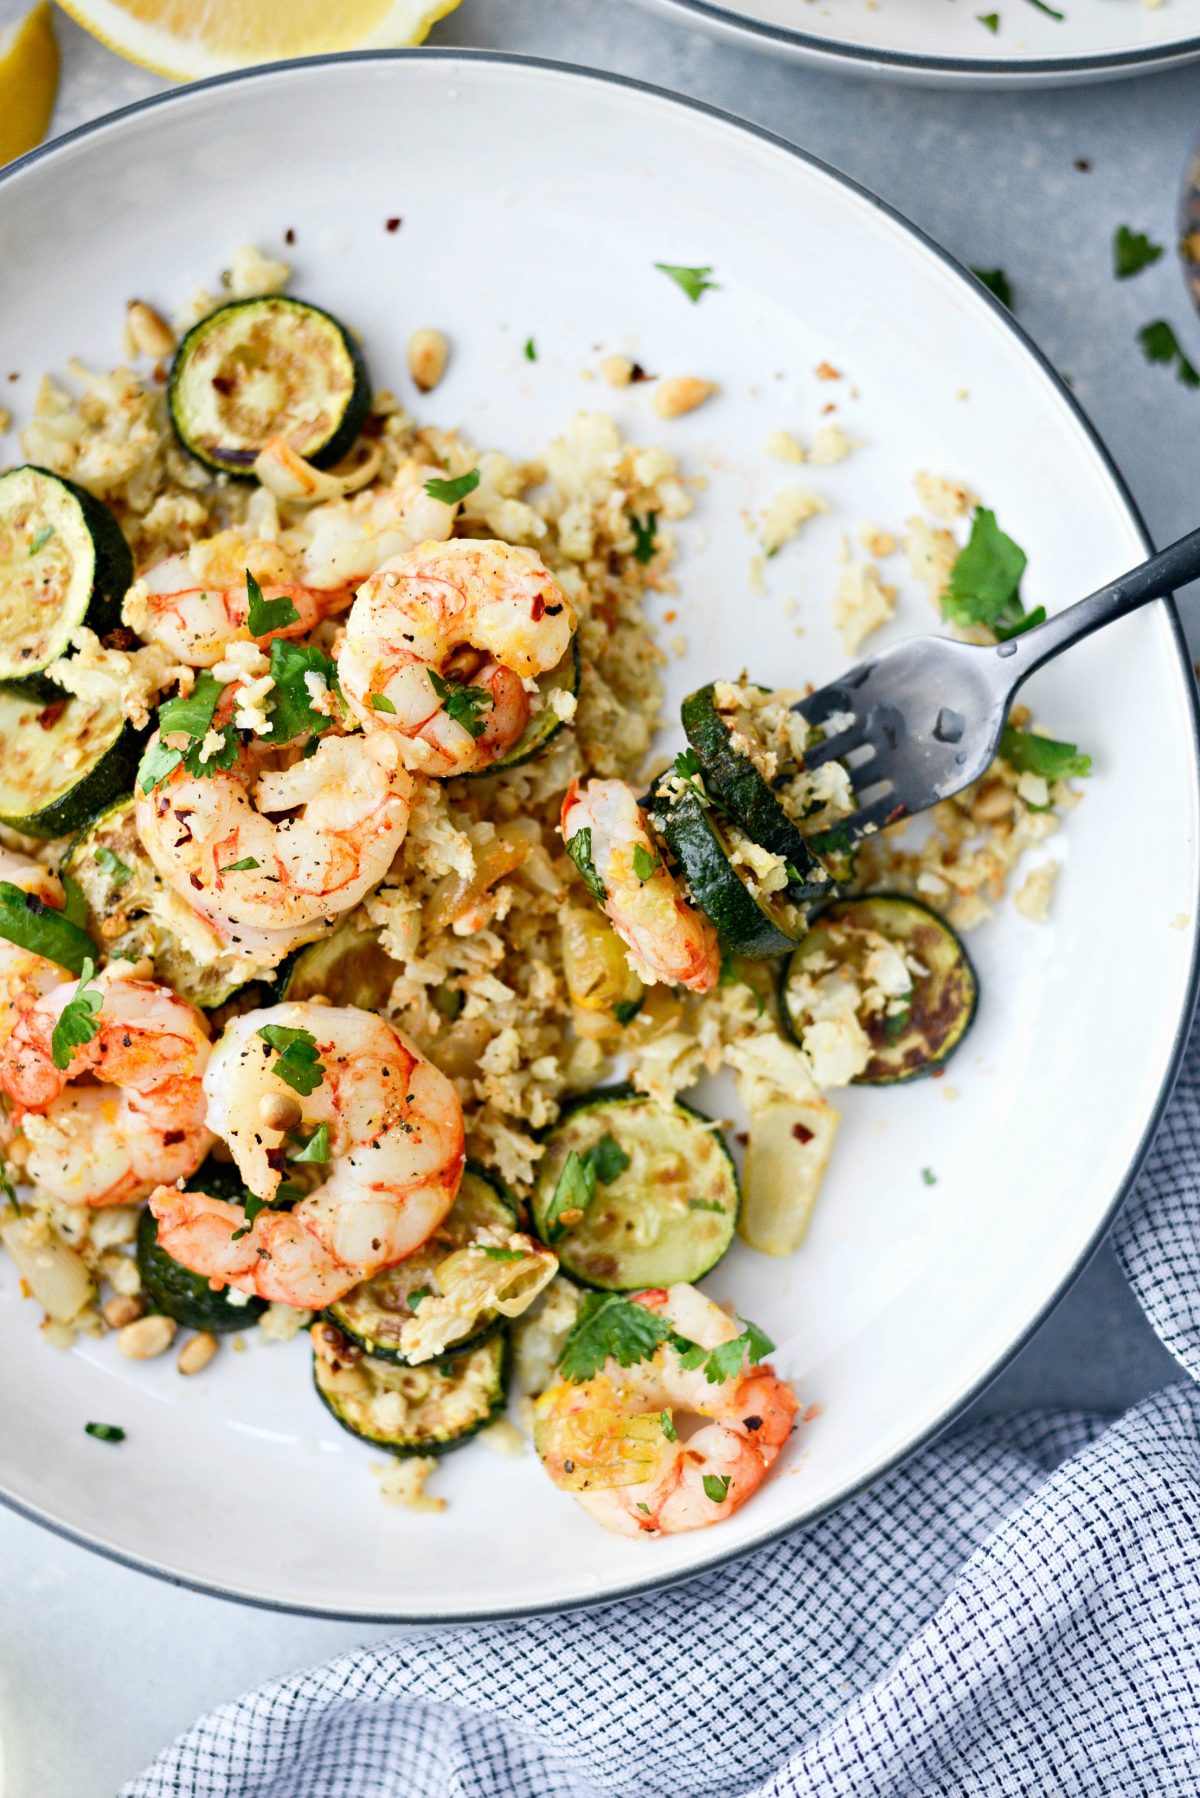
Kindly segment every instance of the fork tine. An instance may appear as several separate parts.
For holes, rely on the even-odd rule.
[[[855,709],[851,687],[844,680],[820,688],[795,704],[792,709],[801,715],[810,726],[819,728],[829,717],[840,713],[851,712]]]
[[[862,807],[843,821],[848,828],[852,839],[857,839],[877,831],[907,815],[907,808],[897,800],[896,792],[889,786],[888,790],[878,798]]]
[[[865,744],[869,738],[871,718],[860,714],[854,717],[852,722],[845,730],[817,745],[805,750],[803,754],[803,765],[806,770],[817,769],[829,761],[842,758]]]

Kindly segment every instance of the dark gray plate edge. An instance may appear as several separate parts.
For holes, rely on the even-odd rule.
[[[278,1599],[189,1576],[128,1553],[67,1524],[0,1490],[0,1503],[63,1538],[119,1564],[185,1589],[276,1612],[358,1623],[465,1626],[601,1607],[690,1582],[804,1529],[878,1482],[939,1436],[992,1384],[1050,1314],[1096,1253],[1137,1178],[1179,1074],[1200,982],[1200,881],[1198,877],[1188,977],[1166,1075],[1124,1177],[1093,1234],[1052,1295],[992,1367],[937,1418],[895,1454],[805,1516],[712,1555],[687,1569],[636,1579],[612,1591],[535,1604],[449,1612],[345,1609]],[[635,78],[527,55],[490,50],[426,49],[365,51],[295,59],[217,75],[134,102],[77,127],[0,169],[0,206],[7,180],[70,145],[146,111],[187,101],[188,95],[333,63],[464,62],[526,68],[638,92],[700,114],[765,142],[837,182],[911,237],[970,287],[1014,336],[1065,405],[1106,472],[1149,554],[1153,546],[1137,505],[1097,431],[1053,366],[1001,302],[929,235],[864,186],[783,137],[714,106]],[[1191,734],[1193,771],[1200,771],[1200,708],[1193,671],[1174,598],[1162,601],[1176,653]]]

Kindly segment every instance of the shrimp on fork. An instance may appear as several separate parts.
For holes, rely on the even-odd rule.
[[[211,1195],[161,1184],[150,1196],[160,1245],[179,1262],[216,1283],[304,1309],[321,1309],[381,1269],[392,1266],[419,1247],[443,1220],[457,1193],[465,1158],[463,1113],[454,1085],[384,1019],[356,1008],[286,1003],[235,1017],[215,1047],[205,1078],[209,1125],[229,1146],[248,1190],[269,1203],[278,1192],[287,1139],[292,1132],[327,1127],[329,1156],[322,1184],[288,1210],[261,1209],[247,1229],[243,1208]],[[272,1029],[306,1035],[319,1067],[320,1082],[302,1096],[279,1075],[276,1051],[262,1033]]]

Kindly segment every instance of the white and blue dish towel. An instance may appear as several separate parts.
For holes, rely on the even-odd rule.
[[[1115,1234],[1120,1260],[1156,1331],[1190,1375],[1111,1423],[1085,1415],[1041,1414],[949,1434],[833,1515],[729,1567],[663,1593],[585,1612],[479,1627],[373,1647],[268,1685],[207,1715],[125,1790],[124,1798],[769,1798],[1197,1798],[1200,1793],[1200,1390],[1200,1069],[1199,1029],[1165,1120]]]

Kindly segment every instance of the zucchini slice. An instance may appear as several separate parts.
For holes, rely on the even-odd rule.
[[[878,894],[834,902],[816,915],[810,929],[783,968],[780,981],[781,1012],[786,1029],[799,1042],[808,1022],[797,994],[797,983],[816,966],[818,972],[841,968],[855,981],[872,984],[880,991],[898,987],[885,1007],[858,1008],[857,1016],[870,1042],[870,1057],[854,1084],[891,1084],[925,1074],[944,1063],[962,1041],[974,1019],[978,995],[978,980],[964,945],[950,924],[919,902],[898,895]],[[898,951],[911,983],[905,991],[901,979],[887,977],[898,974],[896,956],[888,951]]]
[[[86,928],[111,956],[152,960],[159,976],[187,1001],[207,1009],[221,1005],[247,981],[234,959],[223,956],[215,936],[209,952],[207,928],[167,887],[142,846],[136,826],[134,797],[121,797],[85,826],[68,848],[61,869],[64,882],[82,894],[87,909]],[[174,926],[186,922],[191,934],[186,938]]]
[[[537,684],[541,700],[540,709],[533,714],[519,740],[504,756],[484,769],[466,773],[460,778],[469,779],[489,778],[524,764],[539,756],[564,727],[564,721],[552,707],[551,697],[556,691],[578,695],[581,673],[580,655],[577,637],[573,637],[566,653],[557,665],[539,678]]]
[[[229,1289],[212,1290],[207,1278],[182,1266],[158,1244],[158,1222],[147,1205],[139,1219],[136,1243],[136,1256],[144,1290],[153,1308],[189,1328],[220,1333],[242,1330],[253,1324],[266,1309],[266,1302],[254,1296],[234,1303]],[[247,1195],[235,1168],[209,1159],[187,1183],[189,1187],[242,1203]]]
[[[755,960],[787,953],[798,942],[807,928],[807,913],[792,897],[789,885],[768,893],[762,884],[772,858],[708,801],[693,781],[679,782],[676,777],[664,776],[650,795],[650,821],[663,837],[683,873],[693,901],[711,918],[726,951]]]
[[[333,1344],[314,1345],[313,1376],[318,1395],[340,1425],[355,1436],[396,1456],[441,1454],[458,1447],[501,1414],[506,1401],[509,1349],[507,1334],[497,1332],[465,1354],[413,1367],[367,1357],[339,1362]],[[329,1325],[317,1325],[313,1331],[334,1333]]]
[[[73,633],[84,624],[101,635],[119,625],[122,599],[133,580],[132,556],[117,520],[104,504],[70,481],[34,465],[22,465],[0,476],[0,680],[16,680],[38,674],[71,647]]]
[[[399,1363],[411,1362],[399,1347],[402,1326],[416,1315],[421,1299],[438,1290],[435,1270],[453,1251],[469,1247],[484,1229],[500,1230],[507,1235],[518,1227],[516,1206],[495,1177],[475,1163],[468,1163],[454,1205],[435,1236],[398,1264],[359,1284],[325,1310],[325,1316],[350,1340],[372,1357]],[[492,1329],[497,1314],[486,1311],[479,1315],[463,1318],[461,1328],[443,1353],[459,1354],[475,1346]]]
[[[721,1131],[710,1119],[679,1101],[667,1108],[624,1085],[585,1094],[547,1133],[531,1202],[534,1228],[558,1256],[563,1271],[583,1284],[609,1291],[630,1291],[699,1281],[721,1259],[733,1240],[741,1197],[736,1171]]]
[[[350,451],[366,418],[370,397],[369,379],[362,355],[345,328],[323,309],[287,296],[275,295],[230,302],[202,319],[186,334],[175,355],[168,386],[168,403],[174,428],[184,447],[208,468],[244,479],[252,478],[253,463],[271,436],[281,435],[300,456],[317,466],[333,465]]]
[[[31,836],[48,839],[74,833],[117,795],[131,791],[143,740],[113,704],[62,695],[47,702],[43,697],[12,690],[0,692],[0,742],[5,746],[0,765],[0,822]]]
[[[797,876],[787,887],[788,898],[800,903],[831,899],[835,887],[831,875],[814,854],[804,834],[783,807],[769,783],[752,758],[738,742],[736,728],[716,703],[715,683],[711,683],[684,699],[680,712],[687,739],[702,763],[706,782],[719,797],[732,820],[753,841],[791,866]]]
[[[287,965],[281,981],[280,998],[295,1001],[324,997],[337,1006],[350,1006],[377,1013],[386,1008],[394,983],[404,969],[382,949],[375,931],[361,930],[348,920],[338,925],[332,934],[301,949]]]

